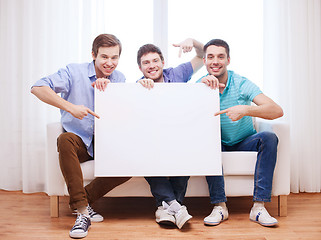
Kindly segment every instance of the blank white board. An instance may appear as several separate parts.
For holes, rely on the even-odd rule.
[[[211,89],[204,84],[198,83],[193,84],[187,83],[156,83],[153,89],[149,90],[137,83],[113,83],[108,85],[104,93],[95,89],[95,112],[101,117],[95,120],[95,176],[181,176],[204,175],[222,175],[221,151],[220,118],[213,114],[219,110],[219,91]]]

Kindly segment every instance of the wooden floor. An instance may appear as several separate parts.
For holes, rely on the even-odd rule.
[[[252,204],[250,197],[234,198],[229,198],[228,203],[230,218],[218,226],[208,227],[203,225],[203,218],[211,212],[211,207],[208,198],[186,198],[185,204],[193,218],[180,230],[174,227],[162,227],[155,222],[154,215],[155,207],[153,198],[104,198],[95,203],[94,208],[106,218],[103,223],[93,223],[86,240],[95,239],[218,239],[231,239],[235,240],[246,239],[250,240],[269,239],[310,239],[316,240],[321,239],[321,194],[299,193],[301,194],[291,194],[288,198],[288,217],[277,217],[277,199],[273,198],[271,203],[266,205],[271,215],[276,216],[279,221],[279,226],[267,228],[249,220],[249,211]],[[44,193],[30,194],[24,194],[20,192],[9,192],[0,190],[0,204],[1,208],[0,229],[0,240],[15,239],[19,240],[32,239],[69,239],[69,230],[73,226],[75,219],[68,207],[68,197],[62,197],[60,203],[60,218],[49,218],[49,197]]]

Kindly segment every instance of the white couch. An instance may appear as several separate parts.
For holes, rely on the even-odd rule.
[[[272,193],[273,196],[278,196],[278,202],[279,216],[287,216],[287,196],[290,192],[290,169],[289,146],[289,125],[278,121],[264,121],[260,120],[255,124],[258,131],[272,131],[276,133],[279,139],[277,162],[274,174]],[[257,152],[222,152],[222,158],[227,196],[249,196],[253,195],[253,190],[254,172]],[[47,184],[48,188],[47,193],[50,197],[50,209],[51,217],[59,217],[59,196],[69,195],[62,175],[60,170],[56,143],[58,137],[62,132],[62,125],[58,122],[47,124],[47,145],[46,158]],[[149,185],[143,177],[134,177],[127,182],[117,187],[105,195],[108,197],[128,197],[132,196],[141,197],[152,196],[150,192]],[[189,179],[186,197],[190,197],[209,196],[207,183],[204,176],[193,176]],[[84,180],[84,186],[94,178],[94,161],[89,161],[81,164]]]

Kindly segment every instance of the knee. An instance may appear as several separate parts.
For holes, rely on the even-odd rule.
[[[277,151],[278,141],[279,141],[277,135],[275,133],[271,132],[261,132],[260,134],[261,144],[262,142],[262,147],[270,149],[272,151]]]
[[[74,139],[76,135],[72,133],[68,132],[67,132],[60,134],[60,135],[57,139],[57,149],[60,153],[66,150],[71,149],[71,145],[74,145]]]
[[[265,132],[261,132],[260,135],[262,136],[260,136],[263,141],[263,142],[272,143],[277,145],[279,140],[278,139],[277,135],[276,134],[272,132],[267,132],[267,131]]]

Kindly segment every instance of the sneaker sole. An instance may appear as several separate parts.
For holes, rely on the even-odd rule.
[[[212,222],[204,221],[204,225],[211,226],[216,226],[220,224],[222,222],[227,220],[228,219],[223,219],[225,220],[222,220],[218,222]]]
[[[270,227],[278,225],[278,222],[270,223],[262,223],[258,221],[250,219],[252,221],[266,227]]]
[[[87,231],[87,232],[81,233],[74,233],[70,232],[69,235],[71,238],[79,239],[82,238],[86,237],[88,234],[88,231],[90,227],[89,227]]]
[[[170,220],[165,220],[157,221],[156,219],[156,221],[158,224],[171,226],[175,225],[175,222],[173,222]]]
[[[95,222],[95,223],[99,222],[103,222],[104,218],[102,217],[103,218],[99,218],[95,217],[97,218],[90,218],[91,222]]]
[[[156,222],[159,224],[166,225],[175,225],[175,218],[171,219],[172,218],[161,218],[163,219],[156,218]]]

